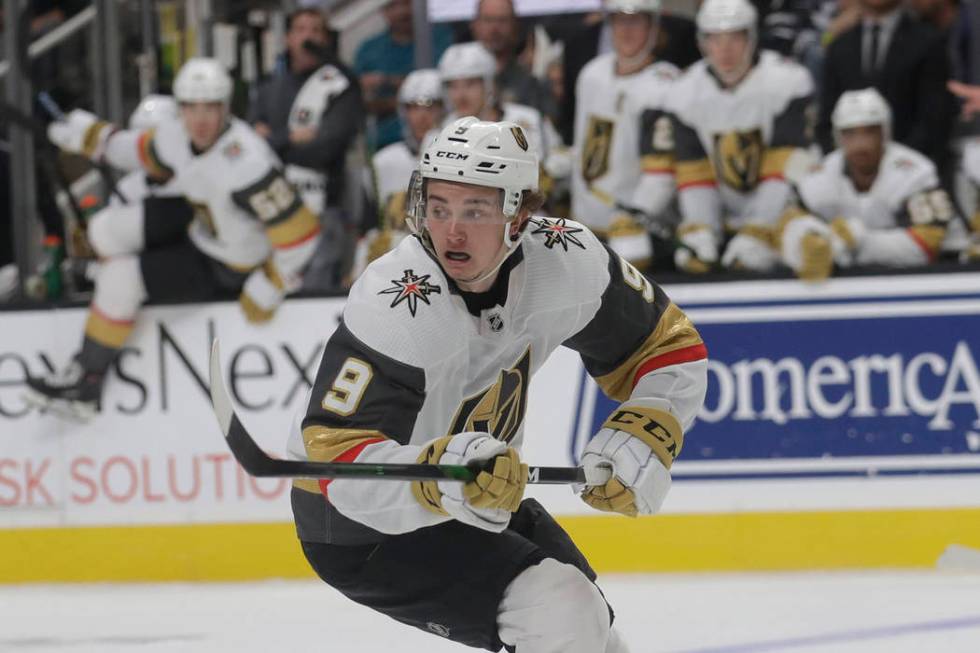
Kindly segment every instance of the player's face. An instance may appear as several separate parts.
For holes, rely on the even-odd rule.
[[[426,105],[412,104],[405,106],[405,118],[408,124],[410,130],[417,143],[422,143],[426,134],[437,126],[441,120],[442,116],[442,106],[440,102]]]
[[[498,263],[505,247],[503,240],[503,229],[507,221],[501,209],[501,193],[499,189],[460,183],[432,180],[427,183],[425,222],[440,264],[449,276],[459,283],[478,279]]]
[[[701,44],[704,54],[715,73],[725,81],[731,83],[735,82],[745,71],[751,55],[749,34],[746,30],[736,32],[725,32],[705,34],[701,38]]]
[[[840,135],[840,144],[849,168],[865,174],[873,172],[877,169],[884,152],[885,139],[882,128],[877,125],[870,125],[841,130]]]
[[[454,110],[459,117],[474,116],[479,116],[485,108],[487,96],[483,78],[464,79],[452,80],[447,83],[447,90],[450,102]]]
[[[655,27],[649,15],[645,14],[613,14],[610,19],[613,46],[618,58],[633,58],[641,55],[648,46],[653,31]]]
[[[208,149],[216,142],[224,127],[226,119],[226,108],[223,102],[210,102],[208,103],[184,103],[180,105],[181,116],[185,127],[195,148],[202,151]]]

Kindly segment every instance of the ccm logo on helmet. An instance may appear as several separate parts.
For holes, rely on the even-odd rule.
[[[436,158],[443,158],[451,160],[465,160],[469,158],[469,155],[454,152],[442,151],[436,151]]]

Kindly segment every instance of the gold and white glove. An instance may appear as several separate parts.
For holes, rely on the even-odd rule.
[[[635,398],[622,404],[612,413],[586,447],[581,460],[587,478],[594,478],[604,469],[612,469],[612,477],[602,485],[587,486],[581,496],[584,501],[595,509],[632,516],[658,512],[670,488],[671,480],[669,468],[683,445],[683,432],[680,424],[674,416],[658,407],[659,403]]]
[[[607,244],[612,250],[639,270],[644,271],[652,264],[654,253],[650,236],[645,226],[636,220],[634,216],[628,212],[624,211],[616,214],[612,217],[607,234]]]
[[[832,274],[835,262],[845,268],[851,264],[851,256],[846,243],[826,222],[812,215],[803,214],[786,222],[780,237],[780,249],[783,262],[795,272],[800,279],[814,282],[824,280]]]
[[[717,240],[712,229],[707,225],[696,223],[680,225],[677,232],[679,242],[675,254],[675,265],[679,270],[694,274],[704,274],[710,271],[718,260],[718,249]]]
[[[281,279],[271,266],[268,264],[252,272],[246,280],[239,298],[241,308],[247,320],[252,323],[262,323],[271,320],[276,310],[285,297],[284,285]]]
[[[528,476],[527,465],[522,463],[516,450],[505,443],[484,432],[466,432],[436,439],[427,444],[416,461],[423,464],[466,465],[476,462],[493,460],[492,466],[479,474],[475,480],[465,483],[449,480],[438,480],[413,482],[412,491],[418,501],[429,510],[448,515],[463,523],[493,532],[501,532],[506,528],[512,515],[520,506]]]
[[[115,128],[111,123],[101,121],[93,114],[81,109],[75,109],[68,113],[63,120],[52,122],[47,129],[47,134],[50,141],[64,151],[72,153],[81,154],[94,161],[100,160],[105,150],[105,145]]]
[[[745,225],[728,244],[721,260],[723,267],[731,269],[747,270],[755,272],[767,272],[773,269],[779,261],[779,255],[773,246],[774,238],[772,229],[761,225]]]

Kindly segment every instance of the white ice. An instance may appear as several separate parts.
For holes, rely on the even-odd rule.
[[[729,574],[606,575],[599,582],[617,612],[617,622],[634,652],[738,653],[761,651],[799,651],[819,653],[974,653],[980,650],[980,573],[945,571],[896,572]],[[350,602],[322,583],[274,581],[253,583],[203,584],[39,585],[0,586],[0,651],[36,653],[219,652],[319,651],[333,653],[443,653],[472,650],[408,628]]]

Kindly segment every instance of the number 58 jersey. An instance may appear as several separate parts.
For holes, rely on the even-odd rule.
[[[279,275],[289,285],[312,253],[319,231],[319,223],[281,172],[279,159],[266,142],[246,123],[232,116],[224,131],[207,151],[196,152],[181,120],[173,119],[146,131],[130,130],[116,132],[109,140],[107,157],[112,164],[125,169],[142,168],[148,177],[166,184],[169,193],[185,196],[196,212],[188,233],[195,246],[208,256],[234,269],[249,270],[273,257]]]
[[[659,288],[609,250],[581,224],[560,219],[532,218],[516,251],[505,262],[491,290],[481,294],[462,293],[415,237],[406,238],[397,248],[370,264],[351,290],[342,321],[325,348],[302,429],[291,434],[288,450],[293,458],[337,462],[414,463],[427,442],[446,435],[472,431],[485,432],[519,449],[523,441],[530,378],[562,343],[580,353],[586,368],[610,397],[626,400],[639,377],[669,366],[672,370],[705,358],[705,348],[693,325]],[[438,523],[448,519],[424,508],[405,482],[339,479],[331,481],[297,481],[293,491],[293,507],[301,540],[359,544]]]

